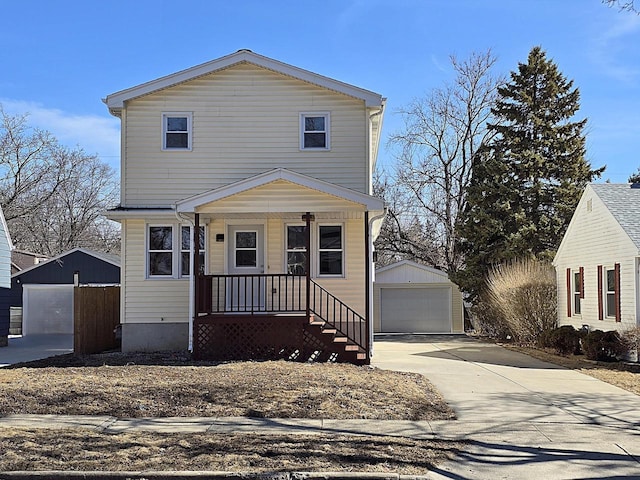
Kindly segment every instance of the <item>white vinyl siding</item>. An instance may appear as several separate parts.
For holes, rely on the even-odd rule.
[[[182,199],[281,167],[364,193],[369,193],[367,137],[369,116],[363,101],[248,64],[239,65],[160,91],[127,102],[123,123],[126,159],[123,163],[123,206],[166,206]],[[162,112],[193,112],[192,152],[158,151],[158,120]],[[331,111],[331,150],[314,152],[312,161],[300,151],[300,112]]]
[[[610,330],[616,329],[620,330],[636,325],[636,260],[638,249],[596,194],[588,187],[578,206],[554,262],[556,268],[558,293],[558,320],[560,325],[572,325],[578,329],[585,323],[593,329]],[[598,319],[598,266],[602,266],[603,297],[606,291],[606,268],[612,268],[616,263],[620,264],[621,315],[621,322],[616,322],[615,316],[607,316],[606,298],[602,299],[603,320]],[[568,316],[567,307],[567,288],[566,273],[567,269],[577,270],[578,265],[584,268],[584,297],[581,301],[581,312],[579,316]],[[574,313],[573,299],[569,299]]]
[[[126,220],[122,225],[122,234],[126,248],[124,252],[123,263],[128,267],[123,272],[124,286],[122,296],[123,323],[188,322],[189,316],[189,282],[178,279],[170,278],[157,281],[146,278],[146,232],[147,223],[143,220]]]

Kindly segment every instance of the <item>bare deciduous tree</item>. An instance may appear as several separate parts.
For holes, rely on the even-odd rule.
[[[117,201],[113,170],[93,155],[88,155],[80,148],[71,149],[61,145],[49,132],[29,127],[26,115],[7,115],[0,106],[0,200],[14,243],[20,248],[52,256],[75,247],[86,247],[107,252],[119,250],[119,232],[116,226],[102,217],[101,212]]]
[[[462,265],[462,257],[456,246],[456,219],[465,206],[465,191],[472,174],[472,159],[481,144],[487,140],[486,124],[496,97],[496,89],[502,80],[492,75],[491,70],[497,59],[489,52],[475,53],[463,62],[452,56],[451,63],[456,76],[452,84],[433,90],[426,97],[415,100],[400,112],[404,120],[404,129],[390,136],[390,144],[399,149],[396,167],[385,187],[387,195],[382,195],[389,201],[389,192],[393,189],[393,201],[389,206],[389,213],[384,232],[377,244],[377,249],[389,255],[395,254],[453,272]],[[415,236],[416,223],[424,229],[422,236]]]

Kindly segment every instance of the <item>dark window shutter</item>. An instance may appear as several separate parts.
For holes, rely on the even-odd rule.
[[[620,283],[620,264],[616,263],[614,266],[615,284],[615,318],[616,322],[621,322],[621,306]]]
[[[584,279],[585,279],[584,274],[584,267],[580,267],[579,271],[580,283],[580,298],[583,299],[585,298],[585,294]]]
[[[571,277],[571,269],[567,267],[566,272],[566,282],[567,304],[567,316],[571,318],[572,312],[571,306],[572,304],[572,300]]]
[[[598,287],[598,319],[603,321],[603,267],[600,265],[598,265],[597,269],[597,273],[598,279],[597,277]]]

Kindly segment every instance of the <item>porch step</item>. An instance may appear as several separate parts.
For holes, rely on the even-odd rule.
[[[337,333],[337,329],[335,328],[322,328],[321,331],[324,334],[334,335]]]
[[[347,337],[339,336],[335,336],[333,340],[334,343],[347,343],[348,340]]]
[[[360,347],[356,345],[352,344],[349,344],[345,345],[345,351],[359,351],[360,349]]]

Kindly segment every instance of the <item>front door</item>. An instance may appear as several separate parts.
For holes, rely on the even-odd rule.
[[[264,225],[229,225],[228,230],[228,272],[231,276],[227,281],[227,300],[228,310],[235,311],[250,311],[263,310],[265,302],[265,282],[257,275],[264,274]]]

